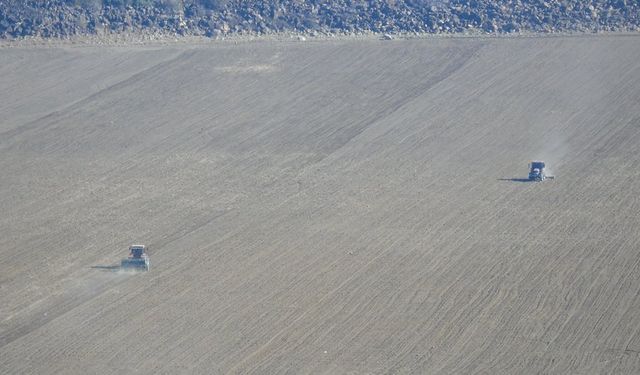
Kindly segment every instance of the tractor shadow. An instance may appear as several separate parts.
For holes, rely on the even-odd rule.
[[[96,266],[92,266],[89,268],[100,270],[104,272],[117,272],[121,270],[121,266],[120,265],[116,265],[106,266],[98,265]]]
[[[527,183],[534,182],[534,181],[527,178],[499,178],[498,181],[507,181],[514,182]]]

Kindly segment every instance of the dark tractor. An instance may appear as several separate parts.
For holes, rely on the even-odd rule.
[[[150,267],[150,261],[148,256],[146,253],[146,245],[131,245],[129,249],[130,253],[128,258],[121,261],[121,269],[130,270],[140,270],[149,271]]]
[[[528,177],[528,181],[534,181],[536,182],[543,181],[548,178],[553,180],[554,176],[550,176],[546,174],[545,169],[545,163],[542,161],[532,161],[530,164],[530,169]]]

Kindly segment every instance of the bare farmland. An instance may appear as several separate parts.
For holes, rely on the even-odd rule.
[[[0,52],[0,371],[4,373],[444,373],[639,373],[640,364],[640,37],[622,36],[489,39],[467,38],[380,41],[264,42],[136,47],[1,48]],[[144,275],[113,272],[129,243],[144,242],[151,248],[152,270]],[[518,182],[531,158],[545,159],[558,178],[539,184]]]

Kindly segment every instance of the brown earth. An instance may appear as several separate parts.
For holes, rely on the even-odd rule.
[[[0,52],[0,373],[169,373],[540,373],[640,373],[640,36],[615,36],[535,38],[464,38],[380,41],[257,42],[137,47],[14,47]],[[149,244],[153,269],[145,274],[122,273],[116,267],[131,242]],[[558,177],[543,183],[520,183],[530,159],[544,158]]]

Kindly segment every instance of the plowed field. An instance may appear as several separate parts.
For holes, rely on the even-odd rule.
[[[483,374],[553,373],[557,374],[640,373],[640,37],[632,35],[512,38],[443,38],[387,41],[365,40],[252,42],[133,47],[64,46],[0,48],[0,374],[348,373]],[[132,242],[148,244],[152,265],[149,273],[126,273],[116,267]],[[557,178],[541,183],[523,182],[530,159],[544,159]]]

